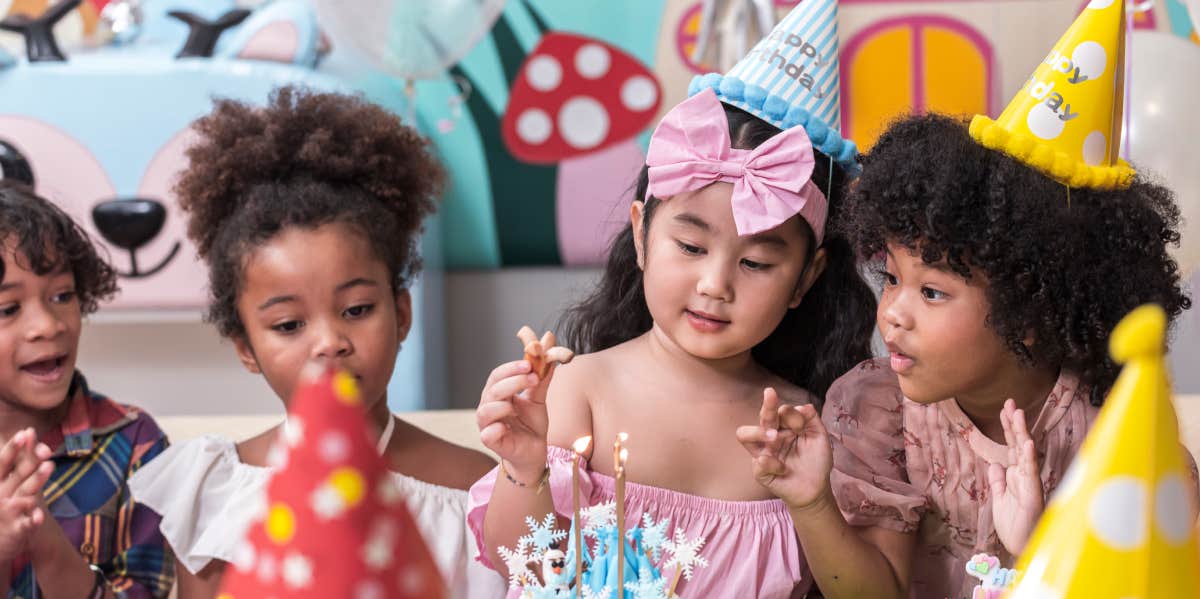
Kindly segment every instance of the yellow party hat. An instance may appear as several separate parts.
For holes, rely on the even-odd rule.
[[[1129,187],[1135,174],[1130,165],[1118,157],[1122,126],[1125,56],[1125,4],[1123,0],[1092,0],[996,121],[977,114],[970,126],[971,137],[986,147],[1006,153],[1069,186],[1108,189]]]
[[[1189,498],[1192,482],[1178,434],[1178,423],[1172,405],[1164,357],[1166,315],[1160,307],[1150,305],[1137,308],[1120,322],[1111,336],[1111,353],[1117,361],[1126,363],[1092,429],[1042,517],[1018,563],[1016,584],[1005,597],[1012,599],[1200,598],[1200,563]]]

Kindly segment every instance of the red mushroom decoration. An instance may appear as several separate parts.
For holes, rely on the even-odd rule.
[[[650,124],[661,102],[661,88],[653,73],[633,56],[606,42],[576,34],[552,31],[546,33],[528,56],[511,88],[508,106],[503,117],[502,135],[509,152],[518,159],[532,164],[551,164],[596,151],[635,136]]]
[[[365,414],[353,377],[313,363],[306,366],[292,401],[285,429],[286,447],[276,447],[274,459],[280,466],[269,482],[262,517],[252,526],[231,567],[226,571],[218,599],[309,598],[395,599],[445,597],[445,590],[436,566],[367,429]]]

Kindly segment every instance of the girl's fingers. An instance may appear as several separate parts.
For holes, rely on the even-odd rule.
[[[752,454],[758,454],[767,443],[768,439],[765,431],[762,427],[750,425],[744,425],[738,427],[734,433],[739,442]]]
[[[1012,420],[1014,437],[1014,441],[1018,446],[1023,445],[1027,441],[1031,441],[1031,436],[1028,430],[1026,416],[1024,410],[1019,409],[1014,412]]]
[[[534,373],[514,375],[500,380],[485,389],[480,404],[501,401],[509,401],[518,394],[537,385],[538,378]]]
[[[1007,486],[1006,479],[1006,469],[998,463],[992,463],[988,465],[987,477],[993,501],[996,501],[1004,495]]]
[[[779,422],[778,412],[780,405],[780,401],[776,391],[772,388],[768,387],[763,390],[763,399],[760,411],[760,427],[765,430],[770,429],[779,429]]]
[[[1020,466],[1021,474],[1026,477],[1040,476],[1039,468],[1037,462],[1036,451],[1034,443],[1031,439],[1026,439],[1021,447]]]
[[[484,446],[496,451],[508,433],[508,428],[506,424],[502,422],[494,422],[480,430],[480,439]]]
[[[40,494],[45,484],[48,480],[54,469],[54,463],[47,461],[43,461],[31,476],[22,481],[17,491],[20,495],[35,496]]]
[[[800,406],[789,406],[780,410],[782,428],[802,437],[807,435],[825,436],[825,431],[813,406],[807,404]]]
[[[500,401],[481,404],[476,410],[477,426],[481,431],[493,423],[501,421],[514,415],[515,411],[512,403]]]
[[[772,456],[765,455],[755,458],[755,472],[757,476],[765,476],[780,477],[785,475],[787,471],[786,465],[782,461]]]
[[[1015,447],[1015,438],[1013,428],[1013,418],[1015,410],[1015,404],[1011,398],[1005,401],[1000,417],[1006,445],[1010,448]]]
[[[504,379],[531,372],[531,367],[529,363],[523,359],[504,363],[492,370],[484,386],[485,390],[491,387],[498,381]]]

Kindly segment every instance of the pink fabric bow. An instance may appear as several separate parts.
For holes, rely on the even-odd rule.
[[[681,103],[667,113],[652,135],[647,154],[649,184],[647,193],[663,200],[681,193],[698,190],[715,182],[733,182],[732,208],[738,235],[750,235],[776,227],[799,213],[815,232],[817,245],[822,243],[829,202],[811,180],[815,162],[811,141],[803,127],[794,127],[774,136],[754,150],[731,149],[727,118],[719,101],[712,89],[706,89]]]

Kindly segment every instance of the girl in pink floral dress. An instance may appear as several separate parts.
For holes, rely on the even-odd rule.
[[[1072,189],[1068,206],[1065,187],[1007,156],[974,143],[964,123],[939,115],[912,116],[891,126],[864,160],[864,173],[847,200],[848,234],[862,256],[873,256],[883,289],[876,322],[891,357],[862,363],[830,386],[821,417],[765,402],[759,425],[740,428],[739,436],[754,458],[756,476],[788,505],[813,576],[827,598],[868,597],[970,598],[977,580],[967,575],[965,566],[975,553],[992,554],[1010,568],[1085,436],[1118,369],[1107,356],[1108,333],[1122,316],[1141,303],[1158,302],[1173,319],[1191,304],[1181,291],[1176,265],[1167,253],[1167,241],[1178,239],[1178,213],[1169,191],[1139,178],[1126,190]]]

